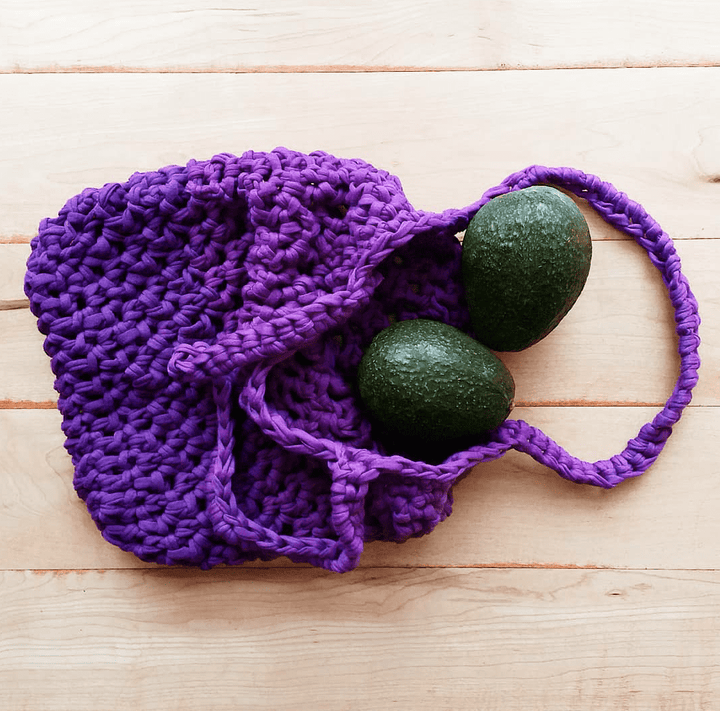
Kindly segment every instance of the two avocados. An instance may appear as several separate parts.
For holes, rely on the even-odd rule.
[[[516,386],[511,374],[493,351],[517,351],[529,347],[548,335],[560,322],[579,297],[589,273],[592,248],[588,226],[576,203],[560,191],[548,186],[533,186],[504,194],[489,201],[476,214],[466,230],[462,248],[461,271],[474,338],[448,324],[424,319],[402,320],[377,334],[363,356],[358,371],[359,394],[370,417],[385,433],[411,443],[453,442],[466,437],[479,437],[496,428],[510,415]]]

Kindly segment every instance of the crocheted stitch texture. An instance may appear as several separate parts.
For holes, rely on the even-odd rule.
[[[218,157],[131,176],[127,182],[86,190],[67,202],[57,217],[43,220],[33,243],[24,285],[51,361],[76,488],[105,539],[147,561],[208,567],[283,556],[344,573],[357,565],[365,540],[401,541],[428,533],[451,512],[453,484],[475,464],[496,459],[512,448],[524,452],[571,481],[609,488],[646,470],[656,459],[691,396],[699,364],[698,310],[670,239],[642,207],[599,178],[568,168],[530,167],[512,175],[469,207],[436,214],[412,208],[397,178],[362,161],[282,149]],[[484,439],[437,462],[418,461],[377,440],[357,398],[354,378],[362,353],[374,335],[394,319],[430,318],[471,332],[460,280],[460,244],[456,236],[485,202],[502,193],[541,183],[563,188],[586,200],[608,223],[634,237],[660,271],[675,311],[681,372],[667,405],[615,457],[594,463],[577,460],[530,423],[510,419]]]

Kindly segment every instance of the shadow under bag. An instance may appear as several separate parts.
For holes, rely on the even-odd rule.
[[[52,364],[66,442],[75,470],[74,485],[105,539],[147,561],[208,567],[283,556],[343,573],[357,566],[365,540],[401,541],[428,533],[451,513],[453,484],[475,464],[496,459],[512,448],[524,452],[571,481],[609,488],[646,470],[655,461],[697,383],[699,314],[670,238],[642,208],[606,182],[573,169],[533,166],[512,175],[469,207],[435,214],[411,207],[397,178],[362,161],[340,159],[322,152],[306,154],[282,149],[218,157],[131,176],[128,181],[86,190],[67,202],[57,217],[42,220],[28,261],[25,289]],[[456,236],[488,199],[538,183],[566,189],[589,203],[609,224],[634,237],[660,271],[675,311],[681,373],[666,406],[615,457],[590,464],[570,455],[538,429],[521,420],[508,420],[482,440],[433,464],[388,450],[375,436],[358,400],[354,380],[362,354],[374,335],[395,320],[425,317],[471,332],[460,279],[460,244]]]

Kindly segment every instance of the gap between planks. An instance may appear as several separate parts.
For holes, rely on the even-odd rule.
[[[8,69],[0,69],[0,74],[237,74],[304,74],[381,73],[436,73],[526,71],[644,69],[689,68],[720,67],[720,62],[714,61],[682,62],[665,61],[667,62],[607,63],[589,63],[581,66],[569,64],[551,64],[540,66],[504,65],[494,66],[416,66],[376,65],[372,66],[351,64],[325,65],[277,65],[238,67],[234,68],[220,67],[215,68],[143,67],[134,67],[118,65],[80,66],[53,66],[29,68],[23,67],[15,67]]]
[[[25,410],[29,409],[44,410],[48,410],[57,409],[57,401],[40,401],[20,400],[16,401],[6,400],[0,400],[0,410]]]
[[[330,573],[324,569],[307,564],[285,562],[279,558],[279,563],[271,564],[248,563],[236,566],[219,566],[210,570],[202,571],[197,567],[184,567],[154,566],[150,564],[143,566],[111,567],[91,568],[87,567],[73,568],[0,568],[0,572],[7,573],[53,574],[58,577],[73,574],[96,574],[138,572],[162,575],[174,572],[200,572],[211,577],[213,573],[240,573],[247,571],[274,573],[309,572]],[[457,564],[365,565],[360,564],[353,572],[368,572],[386,570],[402,570],[406,571],[429,570],[537,570],[560,571],[564,570],[632,573],[657,572],[688,572],[709,573],[720,572],[720,568],[676,567],[636,567],[568,564],[520,563],[494,563]]]
[[[584,407],[598,407],[607,408],[611,407],[628,408],[641,408],[645,407],[662,408],[667,403],[663,402],[640,401],[636,402],[614,401],[596,401],[574,400],[561,401],[549,400],[547,401],[519,401],[514,405],[518,408],[561,408]],[[52,400],[42,401],[20,400],[16,401],[8,400],[0,400],[0,410],[25,410],[29,409],[44,410],[57,409],[58,403]],[[695,404],[691,403],[686,406],[691,408],[716,407],[720,405],[708,404]]]
[[[6,236],[0,235],[0,245],[29,245],[34,236],[18,235],[8,235]],[[602,239],[593,239],[592,242],[623,242],[634,241],[630,236],[621,236],[615,237],[609,236]],[[684,239],[683,241],[697,240],[698,241],[710,241],[718,238],[714,236],[694,236]],[[712,175],[707,178],[707,182],[712,183],[720,183],[720,175]]]

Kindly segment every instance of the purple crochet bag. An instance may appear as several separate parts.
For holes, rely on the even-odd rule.
[[[85,190],[65,204],[57,217],[42,220],[28,263],[25,289],[52,364],[75,487],[106,540],[146,561],[207,567],[282,556],[343,573],[357,566],[365,540],[401,541],[428,533],[451,513],[452,485],[478,462],[494,460],[512,448],[524,452],[569,480],[608,488],[643,472],[654,462],[691,397],[699,363],[698,311],[670,238],[642,208],[599,178],[568,168],[531,167],[510,176],[469,207],[436,214],[413,209],[395,177],[360,160],[343,160],[319,151],[308,155],[282,149],[229,155],[134,175],[128,181]],[[573,457],[535,427],[511,418],[482,440],[435,463],[418,461],[377,441],[355,393],[355,373],[365,346],[391,319],[430,318],[470,331],[459,275],[460,244],[456,236],[485,202],[502,193],[540,183],[563,187],[587,201],[606,221],[635,238],[661,272],[675,311],[682,372],[666,405],[617,456],[590,464]]]

